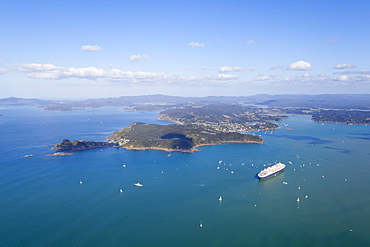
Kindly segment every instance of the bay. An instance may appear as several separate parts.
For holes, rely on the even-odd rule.
[[[3,222],[0,226],[0,246],[334,246],[366,246],[370,244],[370,231],[368,227],[370,216],[370,183],[367,178],[370,171],[369,163],[370,153],[369,147],[370,135],[369,126],[313,123],[307,116],[291,116],[283,122],[278,130],[253,133],[265,139],[266,144],[228,144],[200,147],[200,153],[171,153],[155,150],[133,151],[116,148],[96,149],[78,152],[71,156],[55,157],[42,157],[52,152],[50,147],[64,139],[101,141],[115,131],[137,121],[149,123],[169,124],[162,121],[156,121],[157,113],[126,112],[119,108],[109,107],[70,112],[53,112],[31,107],[0,108],[0,158],[0,217]],[[280,161],[287,165],[285,171],[276,177],[263,181],[256,179],[255,175],[265,166]],[[140,189],[132,185],[137,182],[144,184]],[[35,156],[26,158],[29,153]]]

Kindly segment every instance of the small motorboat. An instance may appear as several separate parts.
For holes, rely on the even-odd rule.
[[[139,183],[135,183],[134,186],[139,187],[143,187],[143,185],[142,184],[138,182]]]

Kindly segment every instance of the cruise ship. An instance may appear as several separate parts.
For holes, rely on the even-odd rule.
[[[267,179],[271,177],[275,176],[284,170],[285,166],[286,165],[280,162],[274,165],[271,165],[268,167],[259,172],[257,176],[259,177],[257,178],[264,180],[262,179]]]

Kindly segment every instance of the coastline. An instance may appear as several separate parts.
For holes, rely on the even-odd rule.
[[[112,147],[118,147],[118,145],[114,143],[108,142],[85,141],[79,140],[70,142],[68,139],[64,139],[63,141],[57,144],[53,145],[52,150],[61,151],[81,151],[91,149],[101,148]]]
[[[338,122],[330,121],[316,121],[312,119],[313,122],[320,123],[337,123],[349,125],[370,125],[370,123],[359,123],[351,122],[345,121],[347,122],[342,122],[336,121]]]
[[[75,153],[67,152],[56,152],[58,153],[49,154],[45,154],[41,156],[53,156],[51,157],[62,156],[72,155]]]
[[[162,121],[166,121],[174,123],[180,125],[185,125],[185,123],[178,121],[172,118],[166,114],[162,114],[157,117],[156,120]],[[262,131],[275,130],[280,128],[281,127],[277,125],[276,127],[270,127],[258,129],[246,129],[242,131],[236,131],[239,132],[244,132],[242,133],[257,131]],[[249,124],[257,123],[259,122],[252,122]],[[199,125],[199,124],[192,123],[192,124]],[[234,131],[228,131],[231,132],[236,132]]]
[[[202,144],[194,146],[192,149],[169,149],[157,147],[129,147],[121,146],[121,148],[123,148],[127,150],[159,150],[169,152],[191,153],[197,152],[201,150],[197,149],[198,147],[205,146],[218,145],[230,143],[250,144],[262,144],[266,143],[264,141],[260,142],[256,142],[250,141],[246,142],[240,141],[223,141],[225,142],[218,143],[206,144]]]

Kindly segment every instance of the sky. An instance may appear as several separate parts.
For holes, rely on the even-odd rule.
[[[98,1],[0,0],[0,98],[15,97],[49,99],[79,99],[158,94],[181,96],[245,96],[259,94],[355,94],[370,93],[370,1],[366,0],[312,0],[308,1],[220,0],[146,0],[116,1],[110,0]]]

